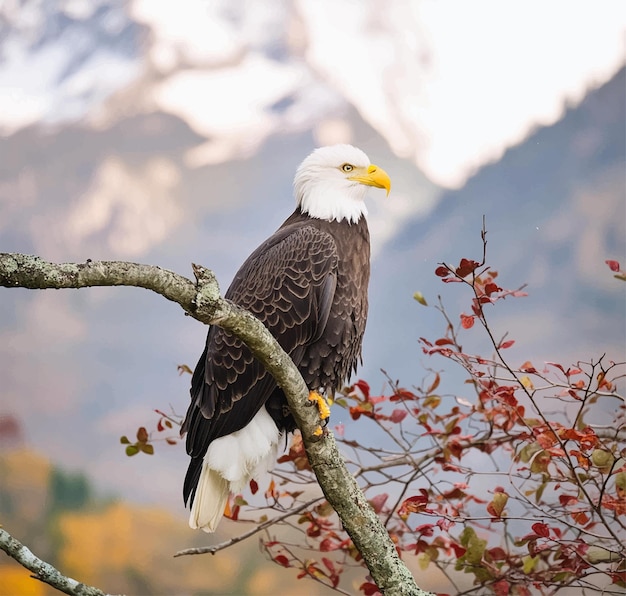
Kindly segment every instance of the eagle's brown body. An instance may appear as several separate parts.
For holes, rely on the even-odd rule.
[[[365,216],[355,223],[309,217],[298,207],[282,226],[247,259],[233,280],[225,297],[251,312],[265,324],[298,367],[310,390],[334,391],[347,380],[359,362],[368,309],[367,291],[370,273],[370,255],[369,234]],[[209,330],[205,349],[194,372],[191,391],[191,401],[182,430],[187,432],[187,452],[192,457],[184,483],[184,499],[193,502],[207,449],[211,443],[248,425],[262,407],[266,409],[280,431],[293,431],[295,426],[282,391],[241,341],[214,325]]]

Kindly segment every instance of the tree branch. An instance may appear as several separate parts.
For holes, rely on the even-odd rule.
[[[220,551],[246,539],[253,535],[270,527],[306,509],[317,501],[322,500],[321,496],[309,500],[301,504],[297,507],[257,525],[249,531],[218,544],[205,547],[190,548],[179,551],[175,553],[174,557],[203,554],[209,553],[214,554]]]
[[[418,588],[412,576],[398,555],[395,547],[377,515],[370,506],[338,451],[334,436],[328,431],[320,439],[313,434],[319,423],[316,408],[308,407],[308,390],[297,368],[262,323],[246,311],[220,297],[218,285],[213,272],[193,264],[196,283],[174,273],[157,267],[116,261],[88,262],[81,264],[53,264],[29,255],[0,253],[0,286],[39,289],[122,285],[140,287],[151,290],[180,305],[187,314],[206,324],[216,324],[240,338],[270,373],[284,392],[295,420],[301,431],[308,457],[325,497],[338,514],[344,526],[363,558],[375,583],[385,595],[424,595],[428,593]]]
[[[48,563],[40,559],[35,555],[26,547],[8,533],[4,529],[0,528],[0,549],[23,566],[34,573],[34,578],[44,582],[66,594],[74,596],[105,596],[104,592],[97,588],[86,585],[64,575],[54,567]]]

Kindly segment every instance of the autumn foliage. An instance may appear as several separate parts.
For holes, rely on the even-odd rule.
[[[486,262],[486,242],[484,230],[482,260],[461,259],[457,266],[439,265],[434,273],[446,284],[456,284],[467,297],[466,310],[454,318],[440,301],[434,308],[441,316],[443,331],[440,337],[419,339],[427,366],[421,385],[408,388],[388,378],[388,390],[378,395],[362,380],[336,394],[334,408],[343,408],[356,424],[333,429],[352,471],[387,528],[402,557],[417,573],[420,587],[445,586],[441,593],[515,595],[552,594],[563,588],[600,589],[606,594],[622,594],[626,584],[626,404],[620,391],[626,372],[626,363],[609,361],[603,356],[574,363],[515,361],[507,355],[515,339],[495,336],[488,318],[501,301],[524,298],[523,287],[511,291],[500,286],[498,274]],[[278,514],[281,522],[264,528],[260,546],[275,563],[343,593],[358,590],[367,596],[379,593],[377,587],[365,575],[358,552],[341,527],[335,514],[320,494],[300,439],[296,434],[287,453],[282,456],[266,491],[252,485],[250,503],[242,495],[232,496],[227,513],[230,518],[265,522]],[[462,348],[471,334],[481,334],[489,340],[489,355],[469,353]],[[619,280],[625,277],[617,261],[606,261]],[[136,445],[144,451],[143,434]]]

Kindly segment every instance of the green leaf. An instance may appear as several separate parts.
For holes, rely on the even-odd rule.
[[[433,409],[437,408],[441,402],[441,397],[437,395],[429,395],[424,399],[423,406],[426,407]]]
[[[417,561],[419,568],[421,571],[425,571],[428,567],[431,561],[429,554],[425,552],[421,552],[417,557]]]
[[[541,448],[540,452],[533,456],[533,458],[530,467],[531,472],[536,474],[539,473],[543,473],[547,472],[547,468],[551,461],[551,457],[549,453]]]
[[[124,436],[120,437],[120,443],[123,444],[130,444],[130,440],[126,437],[128,436]]]
[[[139,446],[140,450],[145,453],[149,455],[153,455],[154,453],[154,448],[152,444],[146,443],[141,443]]]
[[[189,366],[185,364],[180,364],[182,365],[178,365],[177,370],[178,368],[179,375],[184,373],[193,374],[192,370]]]
[[[613,464],[615,458],[611,452],[607,450],[599,448],[593,450],[591,457],[592,464],[596,467],[605,469],[608,471]]]
[[[538,442],[534,442],[526,445],[520,452],[519,456],[520,460],[524,463],[528,463],[531,459],[533,455],[539,451],[541,451],[541,447]]]
[[[478,538],[473,528],[469,527],[466,527],[461,534],[460,539],[462,545],[466,548],[466,552],[461,558],[471,565],[479,565],[482,559],[488,541]]]
[[[471,540],[466,551],[465,555],[467,562],[473,565],[480,565],[487,545],[487,541],[483,539],[476,538]]]
[[[494,495],[492,500],[487,509],[489,514],[495,517],[500,518],[508,501],[508,494],[504,492],[496,492]]]
[[[529,574],[534,568],[539,559],[539,556],[532,557],[530,556],[527,556],[523,557],[523,571],[525,574]]]
[[[543,493],[549,482],[545,481],[537,488],[535,498],[536,503],[539,503],[541,499]]]
[[[428,306],[427,302],[422,293],[418,291],[416,291],[413,296],[414,299],[419,303],[424,306]]]
[[[126,448],[126,455],[130,457],[136,455],[139,451],[139,450],[136,444],[134,445],[128,445]]]
[[[315,512],[322,517],[328,517],[334,514],[335,512],[332,506],[326,501],[325,501],[319,505],[315,508]]]

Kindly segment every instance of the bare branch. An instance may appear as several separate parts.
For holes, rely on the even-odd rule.
[[[86,585],[64,575],[53,566],[34,555],[27,547],[22,544],[1,527],[0,529],[0,548],[8,555],[33,573],[35,578],[49,585],[66,594],[74,596],[105,596],[104,592],[97,588]]]

